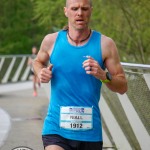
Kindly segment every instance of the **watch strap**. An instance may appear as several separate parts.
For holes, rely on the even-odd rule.
[[[111,81],[107,79],[104,80],[99,80],[103,83],[109,83]]]
[[[112,79],[112,77],[110,73],[108,72],[106,72],[106,79],[105,80],[101,80],[101,79],[99,80],[103,83],[109,83]]]

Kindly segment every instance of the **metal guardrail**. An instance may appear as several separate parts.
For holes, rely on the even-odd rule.
[[[26,54],[28,55],[0,55],[0,83],[16,82],[25,81],[29,80],[30,68],[31,67],[27,65],[28,58],[32,55]],[[138,64],[129,63],[125,63],[121,62],[122,66],[126,69],[139,69],[146,70],[150,69],[150,65]]]
[[[128,150],[136,149],[139,150],[149,150],[150,144],[150,89],[150,65],[139,64],[127,63],[121,63],[125,71],[126,76],[128,81],[128,92],[123,95],[122,95],[112,92],[104,85],[102,89],[102,95],[100,103],[101,112],[104,126],[103,125],[104,131],[104,139],[110,139],[108,140],[110,141],[105,144],[109,146],[111,142],[111,144],[115,149]]]
[[[112,149],[130,150],[135,149],[140,150],[149,150],[150,146],[150,116],[150,65],[127,63],[121,62],[122,66],[124,67],[125,71],[128,81],[128,92],[123,95],[117,94],[107,89],[105,85],[103,85],[101,99],[99,105],[100,105],[103,123],[103,129],[104,145],[106,149],[108,147]],[[2,84],[11,82],[11,83],[24,81],[29,80],[30,72],[30,66],[27,65],[27,62],[30,55],[0,55],[0,83]],[[47,90],[49,93],[49,84]]]
[[[139,69],[150,70],[150,65],[144,64],[139,64],[131,63],[127,63],[121,62],[121,65],[124,67],[130,69],[128,68],[135,69]]]
[[[13,82],[25,81],[29,80],[30,68],[31,67],[27,65],[28,57],[29,59],[30,55],[1,55],[0,58],[0,82],[1,84]]]

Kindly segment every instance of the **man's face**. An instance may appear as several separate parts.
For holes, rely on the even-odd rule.
[[[33,47],[32,50],[32,54],[36,54],[37,52],[37,51],[36,47]]]
[[[73,27],[76,30],[80,30],[84,29],[88,27],[88,25],[90,18],[92,10],[92,8],[88,0],[69,0],[67,1],[67,5],[64,9],[65,14],[68,18],[69,24],[69,26]]]

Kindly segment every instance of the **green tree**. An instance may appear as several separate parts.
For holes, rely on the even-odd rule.
[[[65,0],[47,0],[43,1],[39,0],[9,0],[7,1],[1,0],[0,5],[1,9],[0,10],[0,54],[7,54],[14,53],[18,54],[25,53],[30,53],[31,47],[33,45],[39,46],[44,36],[49,33],[57,31],[63,27],[67,23],[67,19],[64,15],[63,8],[65,5]],[[150,7],[150,1],[148,0],[110,0],[93,0],[93,12],[90,26],[94,29],[99,31],[106,35],[107,35],[114,39],[117,45],[121,57],[121,61],[124,61],[140,63],[150,63],[150,27],[150,17],[149,13]]]
[[[46,27],[46,29],[52,31],[50,32],[56,31],[62,28],[64,25],[66,21],[66,18],[64,17],[64,13],[63,9],[65,5],[65,1],[63,0],[47,0],[43,1],[39,0],[35,0],[34,3],[34,19],[38,19],[39,26],[40,25],[42,25]]]
[[[33,20],[33,3],[29,0],[10,0],[4,1],[6,0],[1,0],[0,3],[0,8],[1,6],[0,12],[1,16],[0,17],[0,53],[3,54],[20,54],[31,53],[31,49],[32,45],[36,45],[40,44],[38,43],[41,39],[41,35],[39,34],[42,30],[43,31],[41,27],[37,25],[36,20]]]
[[[125,0],[127,1],[119,0],[117,1],[113,0],[103,1],[105,0],[101,0],[97,1],[94,1],[95,11],[93,17],[93,19],[92,26],[99,30],[103,31],[105,33],[110,36],[115,40],[120,51],[122,60],[125,61],[143,63],[149,63],[150,61],[150,53],[149,49],[150,47],[149,42],[150,44],[149,38],[150,40],[150,30],[149,26],[150,26],[149,20],[150,22],[149,14],[150,6],[150,2],[147,0]]]
[[[149,46],[150,32],[149,23],[150,17],[149,19],[150,1],[148,0],[125,0],[127,1],[121,0],[116,1],[114,0],[93,0],[93,13],[91,21],[91,27],[102,32],[102,33],[107,35],[113,38],[117,44],[122,61],[134,62],[141,63],[150,63],[150,56],[149,52],[150,44]],[[47,0],[43,1],[39,0],[34,1],[35,5],[34,9],[35,17],[39,20],[39,24],[41,24],[50,29],[50,31],[55,31],[55,29],[59,29],[63,27],[66,23],[66,19],[63,12],[63,7],[65,4],[63,0],[53,0],[51,1]]]

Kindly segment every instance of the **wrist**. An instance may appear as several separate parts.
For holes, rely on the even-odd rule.
[[[112,79],[112,77],[110,73],[109,72],[105,72],[104,78],[102,78],[99,80],[103,83],[109,83]]]
[[[106,80],[107,79],[106,76],[106,71],[103,71],[103,73],[101,73],[99,80]]]
[[[36,73],[37,76],[40,80],[41,76],[42,69],[41,68],[37,70]]]

